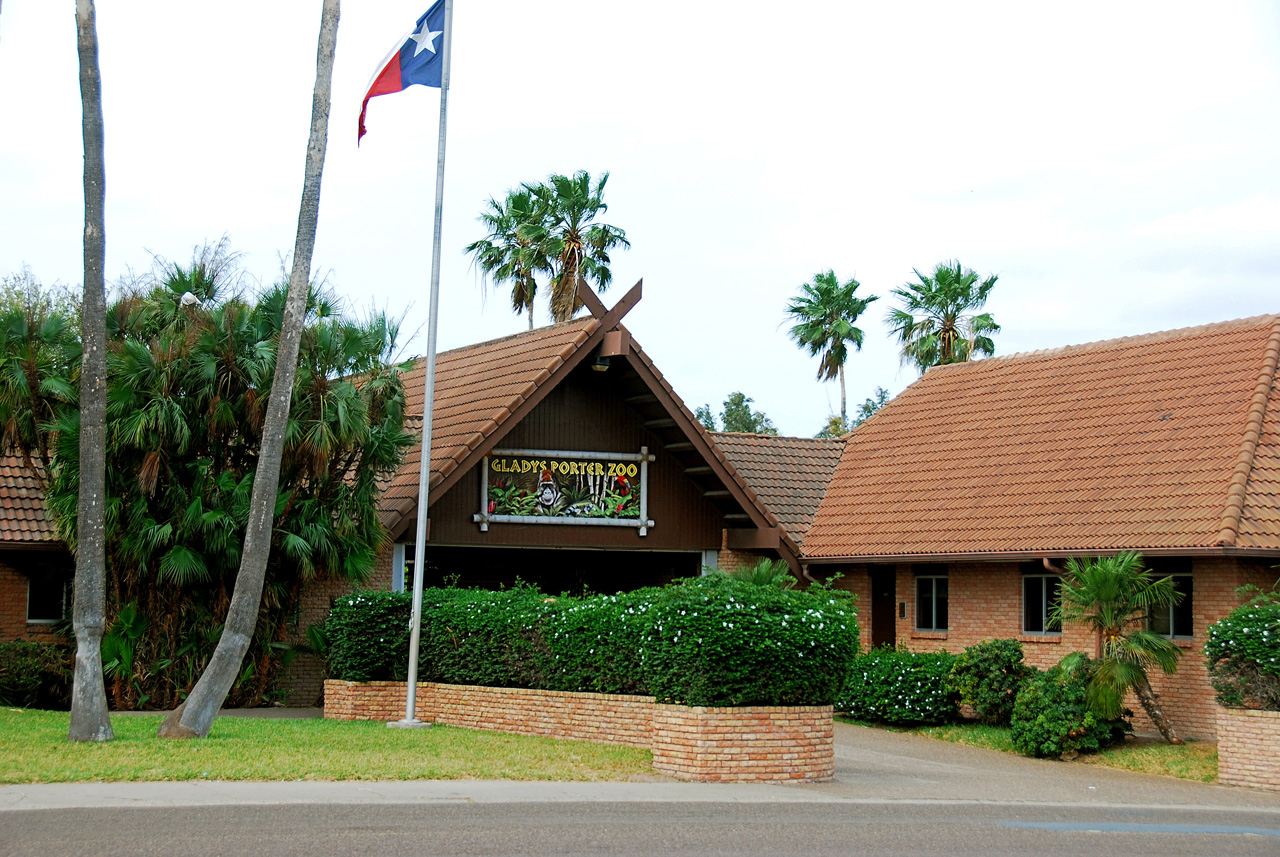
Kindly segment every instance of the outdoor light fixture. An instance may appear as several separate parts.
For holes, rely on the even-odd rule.
[[[610,357],[596,357],[591,366],[591,370],[598,372],[606,372],[610,367]]]

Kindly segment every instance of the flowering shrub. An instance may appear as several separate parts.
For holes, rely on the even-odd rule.
[[[1209,667],[1209,674],[1220,704],[1280,711],[1280,594],[1273,592],[1258,596],[1209,626],[1204,651]]]
[[[958,718],[957,695],[948,685],[948,678],[957,657],[946,652],[930,653],[915,653],[902,649],[881,648],[853,659],[847,685],[836,706],[856,718],[895,724],[936,723],[950,722]]]
[[[982,722],[994,725],[1009,725],[1018,691],[1036,671],[1025,664],[1022,644],[1013,638],[986,641],[967,648],[958,656],[949,676],[949,685],[958,695],[961,702],[973,708]]]
[[[1076,752],[1093,752],[1120,740],[1131,727],[1123,720],[1101,720],[1087,706],[1087,687],[1097,664],[1081,653],[1073,653],[1049,670],[1031,677],[1017,695],[1011,718],[1011,736],[1014,749],[1021,753],[1035,757],[1056,756]]]
[[[726,575],[714,575],[612,596],[549,597],[526,585],[502,591],[434,589],[424,590],[419,679],[473,685],[652,695],[662,702],[704,706],[833,704],[844,684],[850,661],[858,649],[858,628],[852,603],[846,595],[818,586],[802,593],[733,580]],[[345,680],[404,679],[411,597],[404,593],[365,593],[337,599],[327,625],[330,675]]]

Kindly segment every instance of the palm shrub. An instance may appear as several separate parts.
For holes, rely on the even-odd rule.
[[[118,632],[110,642],[110,690],[115,707],[173,708],[203,672],[226,615],[240,558],[287,291],[279,284],[256,299],[237,293],[224,246],[201,252],[190,266],[164,265],[153,282],[123,294],[107,311],[107,623]],[[395,471],[413,437],[403,429],[404,396],[399,367],[390,358],[397,336],[396,324],[379,314],[365,319],[345,318],[330,295],[314,289],[309,300],[285,442],[266,584],[251,647],[227,704],[258,705],[275,693],[303,582],[318,578],[366,579],[387,536],[377,516],[378,480]],[[79,414],[70,405],[58,415],[47,502],[61,537],[74,548],[79,460]]]
[[[959,695],[960,702],[973,708],[982,723],[1007,726],[1010,721],[1018,692],[1036,670],[1024,663],[1024,655],[1021,642],[1011,639],[997,639],[983,642],[967,648],[957,657],[948,677],[949,687]]]
[[[754,564],[734,569],[724,573],[736,580],[763,586],[775,586],[785,589],[793,589],[796,584],[796,578],[791,574],[788,566],[785,561],[762,558]]]
[[[1181,651],[1172,641],[1149,630],[1146,626],[1151,609],[1175,605],[1180,598],[1170,577],[1156,578],[1143,567],[1142,556],[1134,551],[1084,562],[1071,558],[1061,579],[1060,602],[1054,610],[1058,621],[1078,623],[1095,632],[1099,641],[1097,664],[1090,672],[1088,699],[1091,709],[1106,721],[1122,717],[1124,695],[1131,690],[1168,743],[1181,744],[1148,679],[1148,669],[1157,667],[1169,675],[1176,671]]]
[[[956,661],[956,656],[946,652],[920,653],[886,647],[877,649],[853,659],[847,684],[837,703],[837,708],[858,719],[895,724],[946,723],[958,719],[957,694],[950,688],[948,678]]]
[[[1204,651],[1209,668],[1209,674],[1220,705],[1280,711],[1280,592],[1273,591],[1259,595],[1209,626]]]
[[[1015,750],[1026,755],[1041,757],[1083,752],[1093,752],[1122,739],[1129,727],[1123,718],[1110,719],[1099,716],[1089,704],[1089,687],[1100,664],[1081,653],[1072,653],[1046,672],[1031,676],[1017,696],[1011,717],[1011,737]]]

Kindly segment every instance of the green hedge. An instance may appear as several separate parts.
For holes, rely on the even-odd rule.
[[[1101,720],[1089,710],[1087,703],[1087,687],[1096,665],[1091,659],[1079,652],[1068,655],[1048,671],[1031,676],[1017,696],[1011,719],[1011,736],[1014,748],[1021,753],[1035,757],[1055,756],[1075,752],[1093,752],[1120,740],[1131,727],[1125,720]]]
[[[72,675],[72,651],[65,645],[20,641],[0,643],[0,705],[18,707],[66,710],[69,706]]]
[[[429,589],[424,592],[419,678],[424,681],[655,696],[660,701],[702,706],[833,704],[842,688],[859,641],[856,614],[847,596],[821,587],[799,592],[742,582],[719,573],[662,587],[609,596],[549,597],[526,585],[507,590]],[[404,679],[411,602],[408,594],[363,592],[337,600],[327,624],[330,676],[347,680]]]
[[[930,653],[916,653],[901,649],[880,648],[853,659],[848,683],[836,707],[859,719],[895,724],[945,723],[958,719],[957,696],[947,681],[957,657],[946,652]]]
[[[1221,704],[1269,710],[1280,710],[1280,594],[1266,593],[1233,610],[1221,619],[1209,626],[1204,652],[1209,668],[1210,678]]]

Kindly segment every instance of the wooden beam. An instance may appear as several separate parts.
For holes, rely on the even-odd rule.
[[[686,467],[684,470],[684,474],[692,476],[707,475],[712,473],[712,469],[708,466],[702,466]]]
[[[703,492],[703,496],[707,498],[724,498],[732,496],[731,492],[728,490],[709,490]]]
[[[650,393],[644,393],[646,394],[636,395],[625,398],[625,402],[629,405],[637,405],[642,404],[655,403],[658,401],[656,397]]]
[[[664,445],[664,449],[669,452],[679,452],[690,451],[694,448],[692,443],[683,441]]]
[[[727,535],[726,542],[728,548],[734,550],[779,550],[781,543],[781,528],[777,527],[767,528],[731,528],[726,530]]]
[[[666,428],[675,426],[676,424],[675,420],[671,418],[656,418],[658,419],[646,420],[644,423],[645,427],[650,429],[659,428]]]
[[[578,284],[576,292],[577,299],[589,310],[593,317],[597,318],[601,318],[606,314],[606,309],[603,303],[591,288],[583,281]]]

